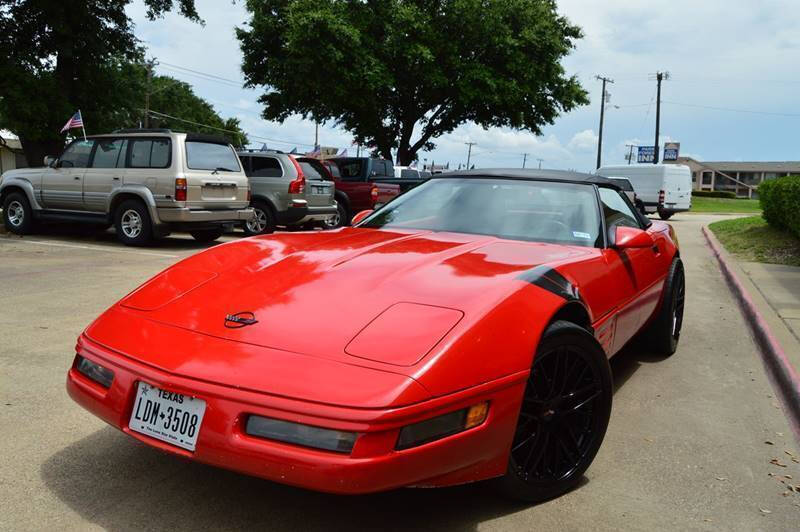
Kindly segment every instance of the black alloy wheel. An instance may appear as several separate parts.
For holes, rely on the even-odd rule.
[[[606,355],[589,332],[572,323],[559,321],[549,327],[536,354],[526,388],[511,449],[507,475],[501,479],[501,487],[506,494],[515,498],[536,502],[548,499],[564,493],[576,485],[593,460],[603,440],[610,416],[612,396],[612,379]]]

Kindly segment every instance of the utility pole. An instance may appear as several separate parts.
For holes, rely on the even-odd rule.
[[[543,159],[539,158],[537,158],[538,164],[538,169],[541,169],[542,165]]]
[[[316,150],[319,146],[319,124],[317,121],[315,124],[315,139],[314,146]]]
[[[656,164],[659,162],[659,152],[660,114],[661,92],[661,85],[663,80],[669,80],[670,76],[669,72],[660,72],[660,71],[655,74],[655,78],[657,82],[656,115],[654,150],[654,154],[653,163]]]
[[[472,146],[478,144],[475,142],[467,142],[464,144],[468,145],[468,154],[467,164],[466,166],[468,170],[470,166],[471,154],[471,152]]]
[[[149,128],[149,124],[150,116],[149,118],[150,108],[150,98],[152,90],[151,90],[153,74],[153,69],[157,64],[155,58],[145,63],[147,74],[146,80],[145,103],[144,129]]]
[[[523,155],[524,155],[522,166],[522,167],[524,170],[526,166],[526,162],[528,154],[529,153],[524,153]]]
[[[601,164],[602,145],[604,114],[605,105],[607,97],[606,88],[607,83],[613,84],[614,82],[612,79],[597,75],[595,78],[602,81],[601,109],[600,114],[599,135],[598,140],[597,163],[597,168],[600,168]]]
[[[635,145],[631,144],[627,144],[624,146],[629,147],[629,153],[627,158],[628,162],[628,165],[630,165],[632,160],[632,152],[634,147],[638,147]]]

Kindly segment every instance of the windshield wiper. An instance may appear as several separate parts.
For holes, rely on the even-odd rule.
[[[231,172],[234,170],[224,167],[217,167],[212,171],[212,175],[218,174],[219,172],[220,171],[224,171]]]

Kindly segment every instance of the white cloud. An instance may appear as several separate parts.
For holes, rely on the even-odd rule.
[[[439,161],[466,162],[467,148],[462,142],[474,141],[473,162],[480,166],[521,166],[524,152],[545,161],[543,167],[594,169],[596,140],[592,142],[599,115],[600,83],[592,77],[598,73],[616,80],[608,89],[617,108],[606,108],[603,163],[623,163],[628,140],[636,139],[638,144],[652,144],[655,118],[654,94],[656,85],[647,76],[657,70],[670,70],[673,79],[663,82],[661,130],[682,144],[682,152],[701,153],[712,159],[790,160],[798,157],[794,140],[797,117],[765,116],[688,107],[677,104],[689,104],[795,113],[796,90],[800,87],[800,34],[796,30],[800,4],[795,0],[764,0],[757,2],[731,2],[727,0],[673,0],[666,4],[657,0],[607,0],[601,3],[584,0],[558,0],[559,11],[583,28],[585,37],[577,42],[576,51],[563,62],[568,74],[576,74],[592,98],[592,104],[559,117],[554,125],[545,127],[541,138],[528,133],[494,128],[487,131],[470,123],[435,141],[438,149],[419,156]],[[200,26],[173,14],[154,22],[146,21],[143,2],[132,2],[127,10],[136,22],[136,34],[148,46],[149,54],[163,62],[158,71],[194,84],[196,93],[212,102],[223,116],[238,116],[256,144],[261,145],[257,136],[287,141],[276,146],[292,147],[291,142],[314,143],[314,124],[296,118],[281,124],[261,120],[260,91],[242,89],[227,83],[169,70],[168,63],[234,80],[241,80],[241,53],[233,30],[248,18],[243,2],[198,0],[197,8],[207,25]],[[349,148],[352,136],[333,127],[320,127],[322,144]]]
[[[587,129],[574,134],[568,145],[568,149],[585,152],[586,151],[596,150],[599,138],[597,134],[591,129]]]

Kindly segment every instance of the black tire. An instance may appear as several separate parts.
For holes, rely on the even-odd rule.
[[[647,348],[660,355],[669,356],[675,353],[679,342],[682,325],[685,300],[685,274],[681,259],[676,256],[670,267],[665,283],[658,313],[642,336],[643,343]]]
[[[273,209],[266,203],[260,200],[256,200],[251,203],[251,207],[254,209],[255,215],[254,220],[243,223],[243,228],[246,235],[251,236],[262,234],[269,234],[274,232],[276,227],[276,217]]]
[[[646,209],[644,204],[641,200],[637,200],[635,205],[636,207],[643,216],[647,216],[647,214]]]
[[[28,234],[32,232],[34,226],[33,211],[25,194],[18,192],[13,192],[8,195],[3,203],[3,221],[6,229],[15,234],[22,235]]]
[[[612,375],[606,354],[588,331],[570,322],[557,320],[545,331],[536,353],[517,422],[517,427],[512,444],[507,473],[496,482],[498,487],[507,497],[532,502],[544,501],[560,495],[577,486],[599,450],[609,422],[612,403]]]
[[[209,229],[190,231],[191,236],[197,241],[205,243],[212,242],[216,240],[221,237],[224,233],[223,228],[216,228],[214,229]]]
[[[130,199],[122,202],[117,208],[114,213],[114,224],[118,240],[126,245],[133,246],[143,246],[149,244],[153,239],[152,221],[149,212],[144,203],[138,200]]]
[[[343,201],[337,198],[337,215],[327,220],[324,224],[324,228],[329,229],[333,229],[344,226],[349,225],[350,216],[347,208]]]
[[[666,211],[659,209],[658,212],[660,219],[665,221],[670,219],[673,215],[675,213],[668,211]]]

